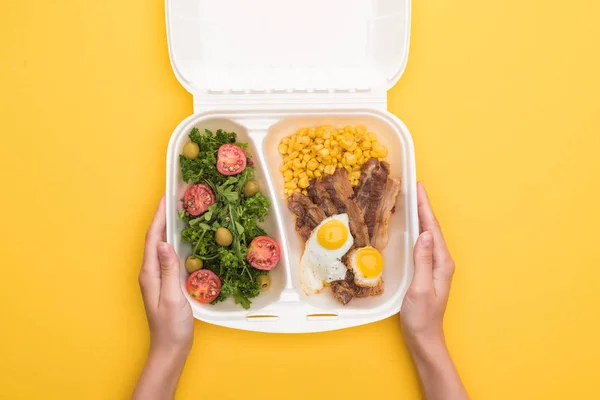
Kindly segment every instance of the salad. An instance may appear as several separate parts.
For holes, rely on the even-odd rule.
[[[280,257],[280,246],[258,225],[267,216],[270,202],[260,191],[258,182],[254,180],[254,169],[247,143],[238,143],[236,133],[219,130],[214,133],[208,130],[203,134],[195,127],[189,134],[190,142],[186,143],[179,158],[183,180],[190,185],[182,198],[182,208],[178,216],[187,223],[182,232],[182,241],[191,243],[193,250],[192,255],[186,259],[186,269],[190,274],[186,283],[187,292],[198,302],[215,304],[231,297],[245,309],[250,307],[251,299],[270,287],[269,271],[276,267]]]

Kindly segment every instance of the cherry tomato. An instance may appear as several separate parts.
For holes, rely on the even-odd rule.
[[[218,153],[217,168],[220,173],[227,176],[238,174],[246,168],[247,160],[244,150],[237,146],[232,144],[225,144],[220,146]]]
[[[186,291],[197,301],[204,304],[212,302],[219,295],[221,288],[221,282],[218,276],[210,270],[204,269],[196,271],[189,276],[186,283]]]
[[[191,216],[197,216],[205,212],[210,205],[214,204],[215,200],[214,194],[210,188],[203,184],[195,184],[188,188],[184,194],[183,207]]]
[[[265,236],[257,236],[251,243],[248,249],[247,260],[254,268],[262,270],[272,270],[277,264],[280,258],[280,248],[276,241],[269,237]]]

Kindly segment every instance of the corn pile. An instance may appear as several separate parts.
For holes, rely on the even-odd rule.
[[[302,128],[291,136],[283,138],[278,147],[278,151],[283,157],[283,164],[280,169],[283,174],[285,185],[285,194],[289,196],[295,192],[307,193],[306,189],[311,179],[333,174],[337,168],[345,168],[348,172],[352,186],[356,186],[359,180],[361,167],[368,159],[374,157],[384,161],[387,155],[387,150],[377,139],[375,134],[367,131],[363,125],[349,126],[335,130],[332,126],[320,126],[316,128]]]

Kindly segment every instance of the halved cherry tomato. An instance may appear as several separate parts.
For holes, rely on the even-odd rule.
[[[218,153],[217,168],[220,173],[227,176],[238,174],[246,168],[247,160],[244,150],[237,146],[232,144],[225,144],[220,146]]]
[[[218,276],[210,270],[204,269],[196,271],[189,276],[186,283],[186,291],[197,301],[204,304],[212,302],[219,295],[221,288],[221,282]]]
[[[248,249],[247,260],[254,268],[262,270],[272,270],[277,264],[280,258],[280,249],[278,243],[270,237],[264,236],[257,236],[251,243]]]
[[[184,194],[183,207],[191,216],[197,216],[205,212],[210,205],[214,204],[215,200],[214,194],[210,188],[203,184],[195,184],[188,188]]]

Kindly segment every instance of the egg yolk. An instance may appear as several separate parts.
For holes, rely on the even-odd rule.
[[[365,278],[374,278],[378,277],[381,273],[384,265],[383,258],[380,252],[374,248],[364,248],[357,251],[355,261],[355,266]]]
[[[343,246],[347,239],[349,234],[348,230],[344,224],[340,221],[336,220],[332,220],[327,222],[320,227],[317,233],[317,240],[320,245],[325,248],[329,250],[334,250],[339,248]]]

